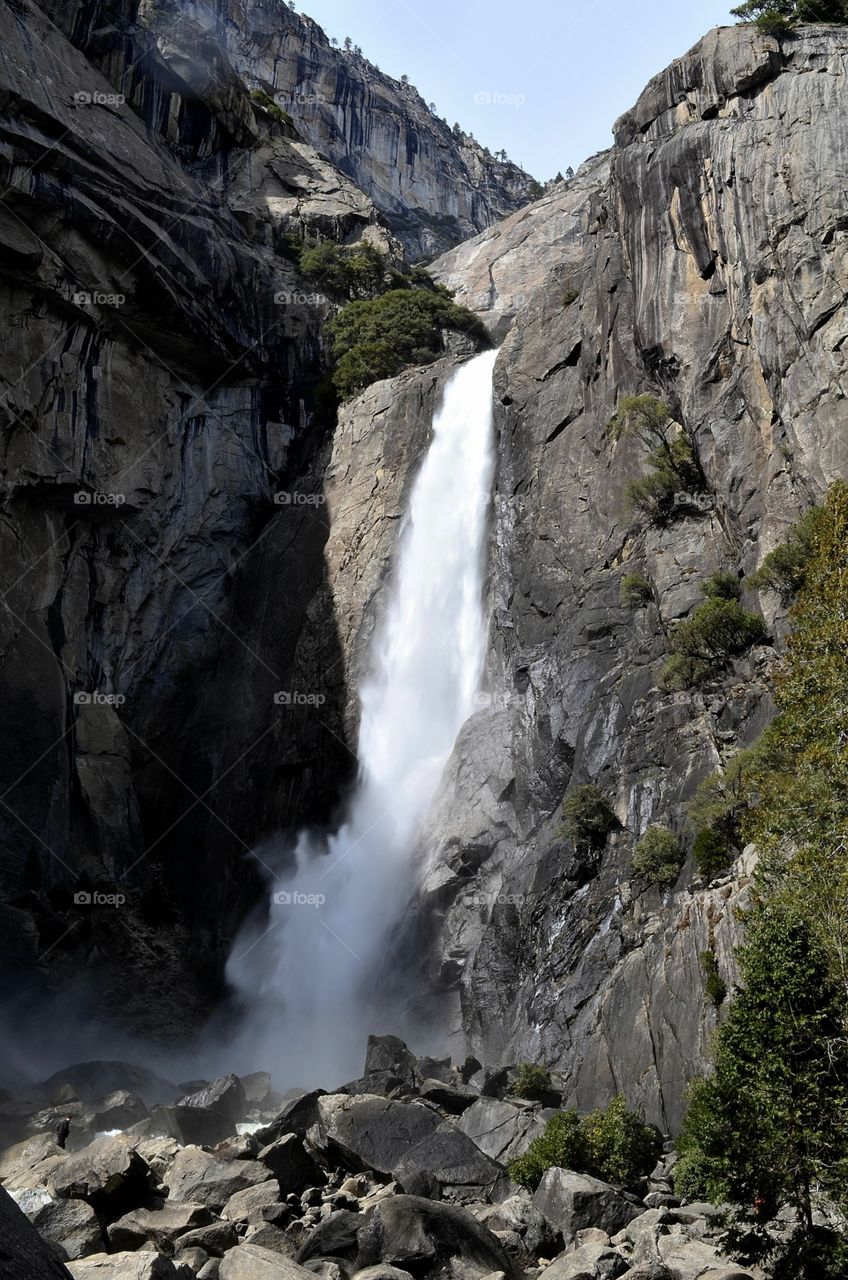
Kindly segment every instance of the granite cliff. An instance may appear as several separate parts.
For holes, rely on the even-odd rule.
[[[679,1123],[683,1083],[702,1066],[716,1013],[704,996],[699,954],[710,947],[728,979],[751,854],[721,883],[703,886],[688,863],[672,891],[642,890],[629,873],[633,842],[653,820],[679,827],[697,783],[769,719],[767,677],[785,627],[772,596],[745,600],[764,612],[773,637],[700,692],[670,695],[656,685],[671,626],[697,604],[701,579],[718,568],[749,573],[846,465],[844,429],[848,197],[845,192],[847,30],[816,26],[780,42],[743,27],[715,31],[658,77],[617,125],[615,147],[526,209],[522,176],[486,166],[471,144],[453,147],[412,93],[333,48],[308,19],[249,5],[204,27],[200,11],[139,10],[17,0],[3,11],[2,244],[3,578],[3,914],[16,981],[59,990],[88,981],[138,1030],[177,1033],[207,1011],[230,935],[261,890],[246,853],[263,835],[330,820],[352,768],[357,686],[409,484],[454,357],[369,388],[330,423],[315,413],[315,392],[326,367],[326,302],[297,277],[291,233],[373,240],[395,257],[449,249],[432,268],[503,342],[495,376],[499,461],[492,530],[492,631],[486,702],[463,730],[421,849],[422,888],[396,943],[404,986],[433,992],[431,1015],[488,1061],[537,1059],[562,1072],[567,1097],[589,1107],[619,1088],[667,1130]],[[614,442],[606,428],[621,397],[635,391],[664,397],[695,443],[705,487],[661,530],[638,523],[625,501],[625,485],[645,464],[635,441]],[[614,797],[619,826],[599,858],[580,855],[561,833],[561,805],[570,785],[593,780]],[[636,569],[652,581],[653,602],[635,613],[619,604],[621,575]],[[380,100],[417,147],[384,137],[361,104]],[[407,203],[390,162],[401,144],[421,181]],[[72,898],[98,888],[128,897],[120,914]],[[320,692],[321,707],[280,709],[275,692]],[[290,92],[288,119],[273,100]]]

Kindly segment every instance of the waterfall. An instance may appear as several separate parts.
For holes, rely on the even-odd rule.
[[[430,805],[461,726],[473,711],[482,676],[487,634],[484,588],[487,522],[494,463],[491,383],[496,352],[485,352],[453,373],[433,422],[432,440],[415,479],[400,534],[384,618],[374,638],[367,677],[360,687],[359,775],[342,827],[329,838],[304,831],[272,891],[271,915],[263,935],[243,934],[234,945],[227,976],[247,1007],[247,1030],[256,1060],[263,1050],[300,1078],[331,1085],[359,1071],[370,1014],[379,1010],[380,971],[390,936],[414,890],[413,855],[417,832]]]

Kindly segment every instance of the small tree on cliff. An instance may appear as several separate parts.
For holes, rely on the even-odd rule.
[[[731,12],[742,20],[756,22],[761,29],[770,34],[781,34],[789,31],[798,23],[845,23],[848,19],[848,0],[747,0]]]

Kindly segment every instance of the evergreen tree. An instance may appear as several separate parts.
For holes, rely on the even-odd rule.
[[[746,0],[731,12],[744,21],[754,21],[766,32],[777,34],[789,31],[797,23],[848,23],[848,0]]]

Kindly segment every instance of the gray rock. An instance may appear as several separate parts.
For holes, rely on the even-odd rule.
[[[0,1280],[67,1280],[69,1274],[52,1245],[42,1238],[4,1189],[0,1187],[0,1238],[2,1242],[0,1253]]]
[[[142,1202],[152,1192],[153,1178],[151,1169],[124,1135],[117,1135],[96,1140],[82,1151],[68,1156],[50,1170],[49,1185],[59,1198],[85,1200],[99,1213],[111,1219]]]
[[[637,1215],[638,1211],[614,1188],[594,1178],[557,1168],[547,1169],[532,1201],[552,1227],[561,1233],[566,1242],[572,1240],[580,1229],[597,1226],[611,1235],[617,1232]]]
[[[508,1280],[518,1280],[520,1270],[503,1248],[497,1237],[465,1210],[457,1206],[402,1195],[387,1198],[375,1207],[359,1233],[358,1267],[362,1269],[384,1262],[405,1269],[410,1266],[417,1275],[435,1274],[448,1262],[464,1276],[481,1278],[495,1271],[501,1271]]]
[[[160,1248],[166,1241],[173,1241],[192,1229],[209,1225],[212,1221],[212,1213],[205,1204],[185,1202],[167,1203],[162,1208],[153,1210],[144,1208],[135,1209],[107,1227],[108,1243],[114,1252],[138,1250],[148,1242]]]
[[[179,1237],[179,1245],[181,1249],[200,1248],[215,1258],[221,1257],[238,1243],[238,1238],[234,1224],[229,1222],[215,1222],[209,1226],[190,1230]]]
[[[261,1221],[275,1222],[289,1215],[288,1207],[281,1203],[279,1186],[272,1180],[242,1190],[231,1196],[221,1210],[221,1217],[227,1220],[252,1222]]]
[[[247,1160],[220,1161],[210,1154],[196,1147],[187,1147],[177,1153],[168,1172],[168,1193],[170,1201],[197,1202],[219,1212],[230,1198],[238,1192],[269,1180],[272,1175],[264,1165]]]
[[[486,1198],[501,1199],[512,1189],[503,1166],[484,1154],[470,1138],[452,1123],[446,1121],[405,1152],[394,1165],[392,1171],[394,1178],[410,1194],[413,1179],[422,1175],[434,1180],[444,1192],[448,1189],[474,1199]]]
[[[522,1190],[486,1210],[480,1219],[494,1232],[509,1230],[516,1232],[528,1253],[535,1256],[548,1253],[554,1246],[560,1232],[551,1228],[543,1214],[535,1205],[529,1193]]]
[[[435,1111],[418,1103],[407,1103],[374,1096],[351,1097],[346,1095],[329,1095],[318,1100],[318,1127],[320,1142],[330,1156],[354,1172],[370,1169],[389,1175],[403,1157],[439,1127],[442,1118]]]
[[[107,1096],[91,1104],[92,1126],[95,1131],[112,1130],[117,1129],[124,1130],[148,1116],[148,1109],[141,1097],[127,1090],[117,1090]]]
[[[256,1140],[263,1146],[271,1144],[279,1138],[291,1133],[303,1137],[318,1122],[319,1114],[318,1100],[326,1093],[322,1090],[314,1090],[289,1100],[283,1107],[275,1119],[255,1133]]]
[[[179,1107],[196,1108],[221,1114],[234,1125],[244,1119],[247,1109],[247,1102],[241,1081],[237,1076],[230,1074],[179,1100]]]
[[[221,1261],[218,1273],[220,1280],[305,1280],[313,1274],[292,1260],[277,1252],[246,1241],[234,1249],[227,1252]]]
[[[420,1086],[419,1095],[422,1099],[432,1102],[442,1110],[454,1115],[460,1115],[470,1107],[479,1097],[478,1092],[471,1087],[457,1083],[446,1083],[442,1081],[433,1079],[425,1079]]]
[[[322,1185],[326,1180],[324,1172],[305,1148],[301,1139],[296,1134],[287,1134],[260,1150],[256,1159],[268,1168],[277,1181],[281,1194],[300,1193],[306,1188]]]
[[[40,1209],[32,1219],[32,1223],[42,1238],[61,1246],[66,1257],[71,1260],[82,1258],[90,1254],[102,1252],[104,1247],[103,1236],[98,1218],[91,1205],[82,1200],[69,1199],[57,1201]]]
[[[627,1262],[607,1244],[588,1243],[560,1255],[540,1272],[540,1280],[615,1280],[629,1270]]]
[[[260,1106],[266,1101],[272,1090],[272,1078],[269,1072],[258,1071],[239,1078],[246,1103],[251,1107]]]
[[[412,1280],[410,1273],[400,1268],[384,1263],[380,1263],[360,1269],[353,1274],[352,1280]]]
[[[82,1260],[69,1263],[69,1271],[75,1280],[190,1280],[191,1273],[176,1266],[170,1258],[160,1254],[145,1251],[140,1253],[128,1252],[95,1255]]]
[[[510,1103],[492,1098],[480,1098],[460,1117],[459,1126],[485,1154],[504,1164],[524,1152],[533,1140],[544,1132],[546,1121],[537,1109],[516,1106]]]
[[[93,1103],[119,1092],[126,1092],[141,1098],[147,1106],[177,1101],[178,1087],[147,1068],[121,1061],[103,1061],[95,1060],[71,1065],[56,1072],[37,1087],[51,1101],[64,1101],[59,1096],[63,1087],[70,1086],[76,1098]]]
[[[306,1237],[296,1254],[296,1261],[305,1265],[314,1260],[330,1256],[336,1259],[354,1262],[359,1254],[358,1234],[364,1222],[360,1214],[343,1210],[331,1214],[316,1226]]]

